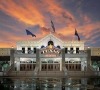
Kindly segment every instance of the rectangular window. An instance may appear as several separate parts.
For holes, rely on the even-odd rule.
[[[30,46],[29,48],[28,46],[28,54],[32,53],[30,52],[31,50]]]
[[[68,48],[65,48],[65,53],[68,53]]]
[[[22,53],[25,53],[25,47],[22,47]]]
[[[79,48],[76,48],[76,53],[79,53]]]
[[[70,48],[70,53],[73,54],[73,48]]]
[[[34,53],[36,53],[36,48],[34,48]]]

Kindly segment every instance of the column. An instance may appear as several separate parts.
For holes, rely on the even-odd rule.
[[[86,58],[81,58],[81,71],[86,71],[87,69],[87,63]]]
[[[25,53],[28,53],[28,47],[25,47]]]
[[[62,67],[65,67],[65,49],[62,49]]]
[[[87,68],[91,66],[91,50],[90,47],[87,51]]]
[[[81,71],[84,71],[84,60],[83,62],[81,58]]]
[[[69,46],[68,49],[68,53],[69,55],[70,48]]]
[[[15,50],[13,49],[11,49],[10,52],[10,65],[14,65],[14,60],[15,62],[14,58],[14,54]]]
[[[73,47],[74,52],[72,53],[76,54],[76,47]]]
[[[40,70],[40,50],[38,49],[36,49],[36,66],[37,64],[36,68],[37,66]]]
[[[16,63],[16,67],[17,71],[20,71],[20,58],[18,57],[15,58]]]
[[[31,50],[33,50],[33,47],[31,47]]]
[[[60,58],[60,71],[62,71],[62,60]]]
[[[40,72],[41,70],[42,65],[41,64],[42,64],[41,61],[40,62]]]
[[[34,48],[32,47],[31,46],[32,54],[34,53]]]

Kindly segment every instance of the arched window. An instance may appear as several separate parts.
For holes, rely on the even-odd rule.
[[[48,60],[48,63],[53,63],[53,60]]]
[[[59,45],[56,47],[60,49],[60,46]]]
[[[41,48],[44,48],[46,46],[42,45]]]
[[[53,45],[54,46],[53,40],[52,42],[51,39],[48,43],[48,47],[49,45]]]

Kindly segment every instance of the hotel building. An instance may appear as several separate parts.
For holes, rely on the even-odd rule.
[[[16,79],[24,80],[25,78],[29,78],[41,80],[49,78],[56,78],[63,82],[64,86],[67,83],[67,85],[70,85],[75,78],[79,79],[81,84],[87,84],[87,78],[92,78],[99,77],[100,75],[100,66],[99,68],[100,62],[100,48],[89,48],[91,47],[86,48],[84,44],[86,42],[82,41],[74,41],[76,40],[70,41],[64,41],[60,39],[51,33],[49,34],[43,38],[37,41],[32,40],[18,41],[16,45],[16,48],[4,49],[1,48],[0,51],[0,61],[4,61],[2,60],[8,61],[9,65],[5,71],[2,67],[1,71],[4,71],[0,74],[14,79],[16,84]],[[67,79],[67,82],[66,81]]]

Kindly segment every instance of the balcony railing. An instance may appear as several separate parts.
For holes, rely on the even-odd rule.
[[[35,54],[33,50],[24,50],[26,51],[21,50],[17,50],[16,49],[15,54]]]
[[[79,51],[75,53],[75,50],[68,50],[67,54],[87,54],[87,51],[85,50],[77,50]]]

